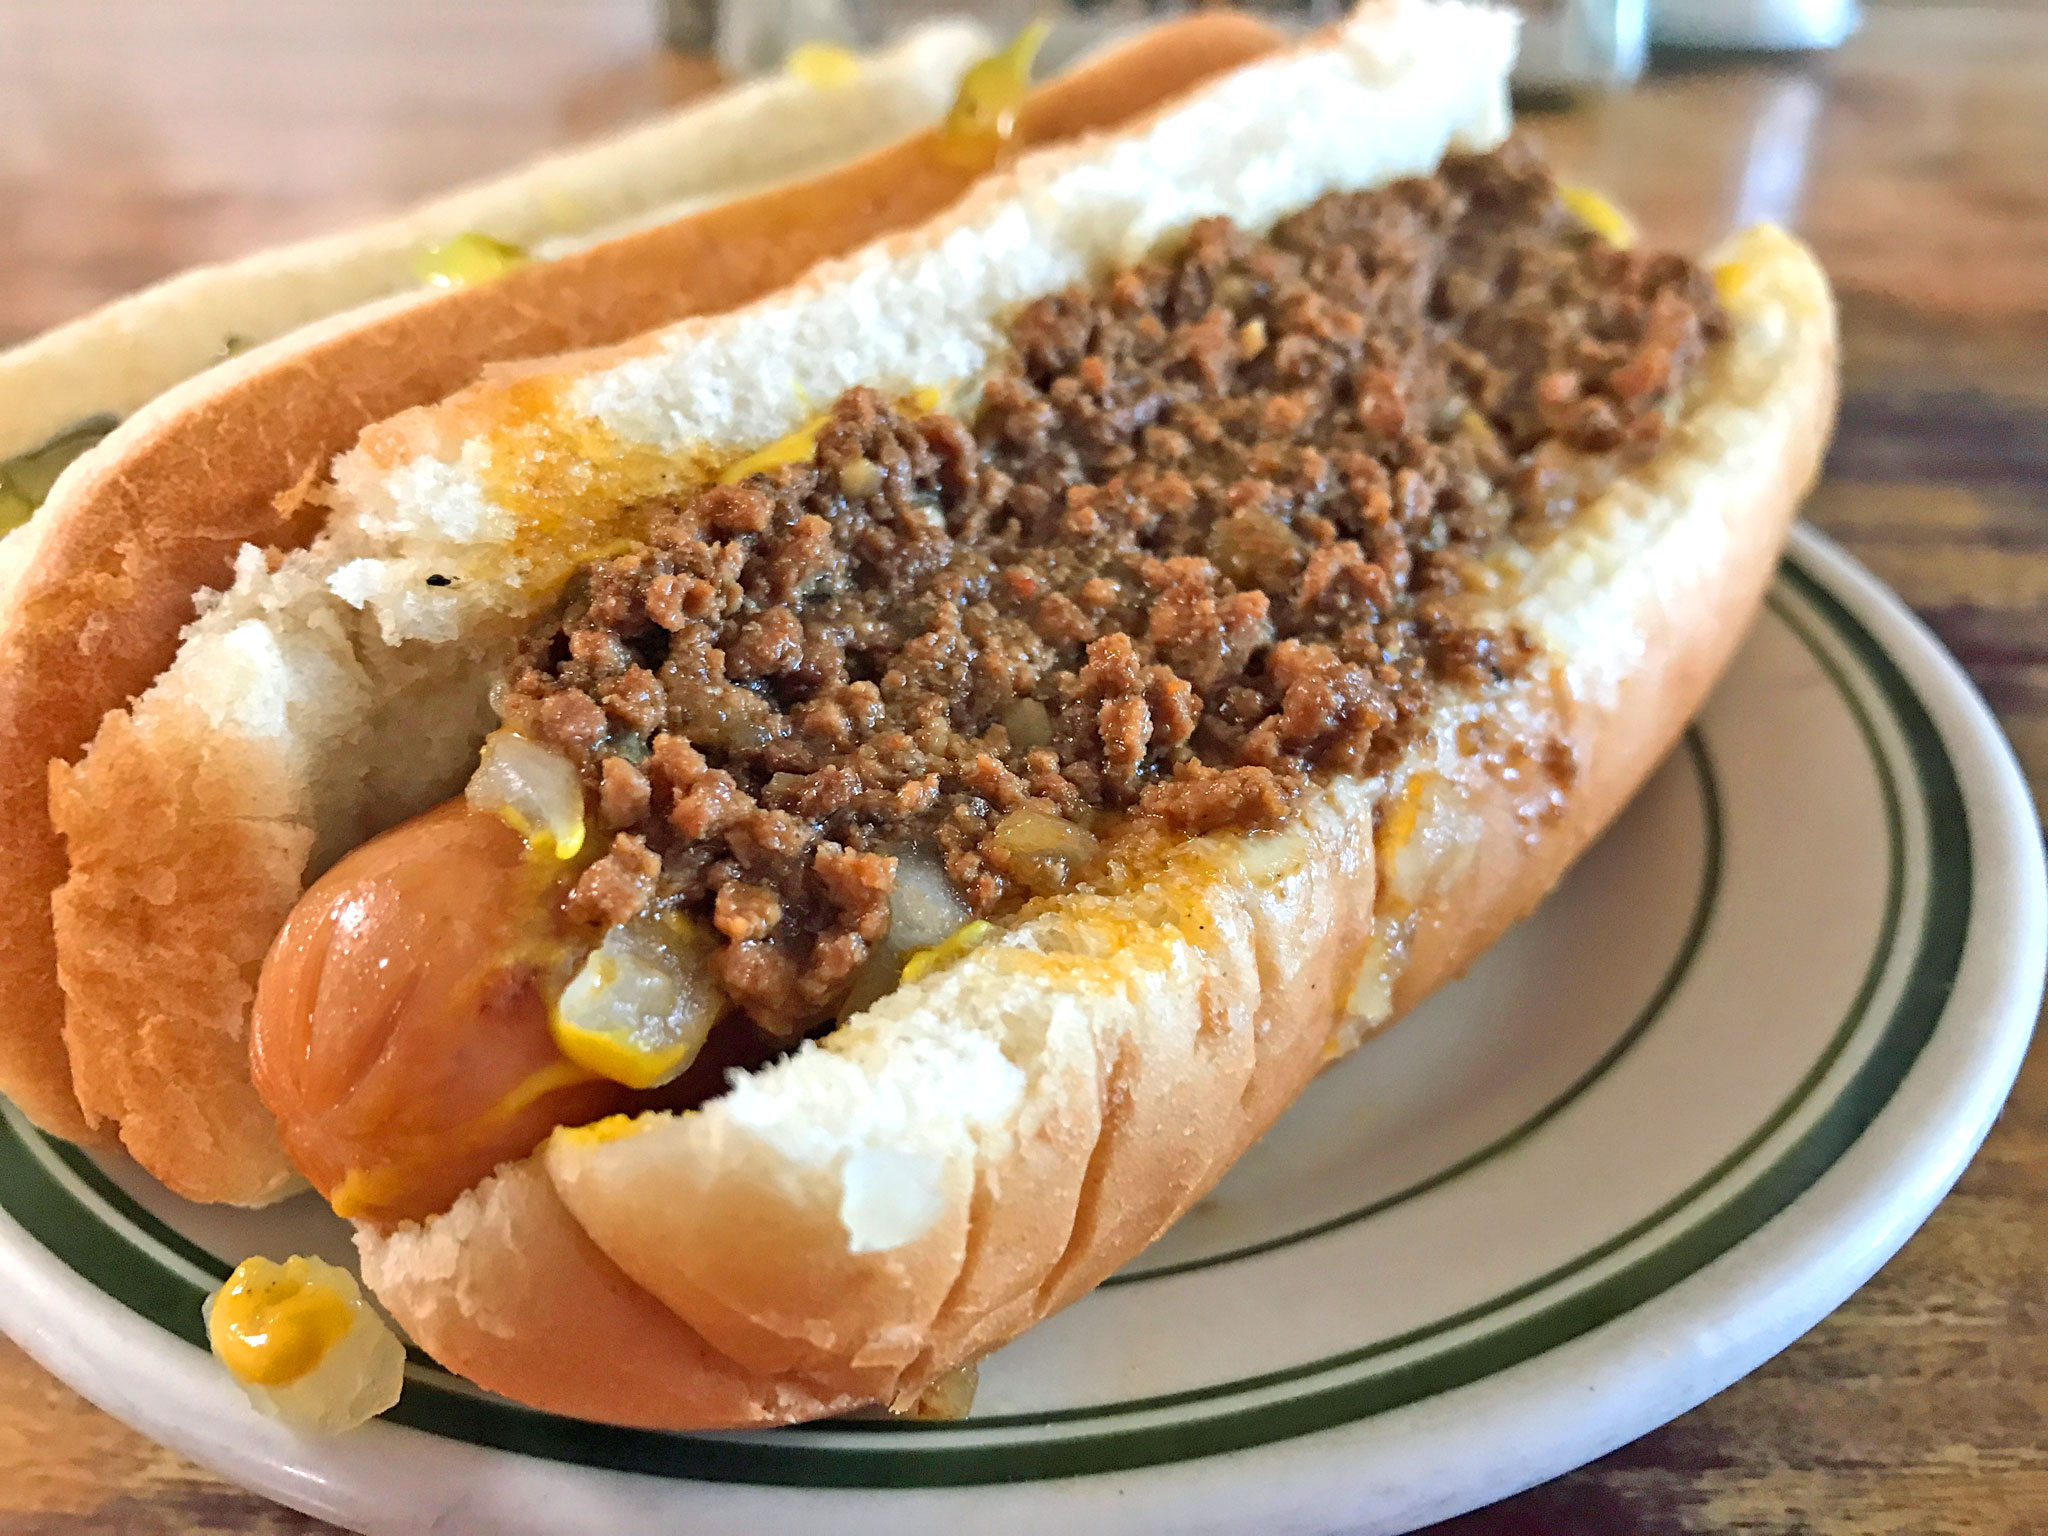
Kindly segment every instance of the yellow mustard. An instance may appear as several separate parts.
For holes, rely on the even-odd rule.
[[[411,1183],[408,1171],[399,1167],[388,1165],[374,1169],[350,1168],[329,1196],[329,1206],[338,1217],[352,1220],[371,1211],[381,1209],[404,1193]]]
[[[585,845],[585,823],[580,816],[558,831],[551,826],[534,823],[515,806],[507,804],[497,807],[496,813],[526,844],[529,859],[542,869],[575,861]]]
[[[1030,22],[1004,49],[970,67],[962,79],[956,98],[939,131],[939,145],[948,162],[974,169],[993,167],[1014,135],[1017,115],[1028,92],[1033,61],[1051,29],[1047,21]]]
[[[471,231],[459,234],[447,241],[425,247],[415,255],[413,265],[416,276],[422,281],[443,288],[462,287],[496,278],[524,264],[529,258],[524,248],[479,232]]]
[[[261,1256],[247,1259],[235,1270],[213,1303],[209,1321],[209,1339],[214,1352],[240,1382],[275,1388],[295,1382],[313,1372],[350,1330],[354,1319],[347,1297],[314,1276],[306,1258],[295,1256],[280,1264]]]
[[[762,473],[784,466],[808,461],[815,452],[817,435],[828,417],[821,412],[793,431],[724,467],[716,476],[720,484],[733,484],[755,473]]]
[[[1712,267],[1710,274],[1717,291],[1723,299],[1732,299],[1746,286],[1755,273],[1755,267],[1750,263],[1735,258]]]
[[[901,983],[912,983],[954,962],[998,932],[994,923],[976,919],[963,925],[939,944],[914,951],[907,957],[901,975]]]
[[[1398,798],[1386,811],[1377,832],[1377,856],[1383,863],[1389,863],[1410,840],[1416,831],[1423,804],[1437,776],[1425,769],[1411,774]]]
[[[530,1074],[510,1091],[486,1114],[485,1118],[494,1121],[508,1118],[521,1112],[548,1094],[590,1081],[596,1074],[572,1061],[564,1060],[553,1063]]]
[[[724,466],[715,476],[719,484],[734,484],[754,473],[762,473],[787,465],[808,462],[815,454],[818,434],[829,419],[830,412],[821,412],[811,417],[790,433]],[[937,388],[925,385],[898,399],[899,407],[912,415],[928,415],[939,408],[943,396]]]
[[[329,1205],[336,1215],[349,1220],[388,1206],[413,1186],[419,1170],[416,1165],[394,1163],[372,1168],[350,1168],[329,1195]],[[529,1074],[470,1124],[485,1129],[517,1115],[548,1094],[592,1081],[597,1074],[577,1062],[561,1059]]]
[[[1567,185],[1559,188],[1559,198],[1582,224],[1617,248],[1627,249],[1634,245],[1638,237],[1633,221],[1609,200],[1587,188]]]
[[[553,1132],[555,1136],[569,1143],[585,1147],[603,1145],[629,1138],[652,1126],[653,1120],[621,1112],[580,1127],[562,1127]]]
[[[860,69],[858,56],[848,49],[838,45],[814,41],[800,44],[785,59],[785,68],[792,76],[818,89],[837,89],[852,85],[858,80]]]

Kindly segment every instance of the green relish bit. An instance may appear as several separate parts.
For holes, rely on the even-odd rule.
[[[459,234],[447,241],[422,248],[414,257],[412,268],[421,281],[443,288],[461,287],[498,278],[524,264],[529,258],[523,247],[474,231]]]
[[[118,423],[119,417],[101,413],[67,428],[39,447],[0,464],[0,533],[26,522],[43,503],[62,471],[109,434]]]

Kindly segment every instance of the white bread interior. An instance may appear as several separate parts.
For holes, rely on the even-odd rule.
[[[128,711],[111,713],[82,762],[51,764],[51,816],[68,841],[70,877],[52,900],[71,1074],[89,1119],[118,1121],[127,1148],[175,1189],[193,1196],[254,1204],[286,1189],[292,1175],[247,1078],[246,1013],[261,955],[310,875],[365,837],[449,795],[467,774],[488,721],[487,690],[513,633],[555,590],[560,554],[490,494],[492,428],[520,415],[536,381],[482,387],[387,422],[336,463],[327,530],[308,548],[275,560],[245,548],[231,589],[206,601],[172,665]],[[1324,193],[1432,170],[1448,146],[1486,147],[1503,137],[1514,23],[1507,13],[1469,5],[1387,0],[1304,47],[1231,71],[1113,133],[1031,153],[982,182],[942,217],[814,270],[803,282],[731,313],[680,323],[616,355],[581,360],[558,381],[564,405],[548,428],[582,457],[735,454],[774,438],[849,384],[973,386],[1000,348],[999,321],[1014,304],[1142,252],[1198,217],[1221,213],[1258,227]]]
[[[1537,901],[1667,751],[1742,637],[1824,445],[1833,410],[1836,338],[1826,280],[1802,245],[1766,228],[1733,241],[1718,265],[1735,332],[1708,365],[1657,462],[1604,495],[1503,582],[1497,615],[1540,636],[1556,664],[1519,683],[1440,701],[1426,735],[1384,779],[1339,779],[1305,800],[1281,831],[1195,838],[1102,891],[1054,900],[1027,921],[694,1111],[566,1131],[434,1220],[357,1235],[366,1277],[398,1319],[450,1367],[540,1406],[585,1412],[574,1372],[559,1365],[550,1324],[629,1276],[687,1326],[681,1341],[643,1336],[670,1364],[657,1391],[619,1393],[601,1415],[623,1423],[702,1428],[832,1413],[849,1398],[898,1402],[1086,1291],[1200,1197],[1324,1063],[1456,972]],[[1580,766],[1560,818],[1530,819],[1536,785],[1511,779],[1460,740],[1473,720],[1569,741]],[[531,1197],[549,1234],[564,1209],[592,1240],[542,1278],[528,1261],[528,1226],[494,1216],[544,1172],[561,1206]],[[1416,787],[1421,809],[1412,829],[1374,839],[1374,811]],[[708,1343],[724,1364],[683,1383]],[[752,1395],[734,1398],[728,1366],[753,1379]]]
[[[313,320],[418,285],[412,262],[420,248],[471,230],[552,253],[613,229],[677,216],[700,201],[800,175],[888,142],[935,120],[946,108],[967,65],[990,45],[984,28],[955,19],[918,29],[887,51],[862,60],[850,79],[826,86],[785,74],[750,82],[601,141],[531,162],[515,171],[441,196],[374,224],[191,270],[0,353],[0,460],[30,450],[79,420],[107,411],[122,416],[222,358],[228,337],[245,346],[266,341]]]

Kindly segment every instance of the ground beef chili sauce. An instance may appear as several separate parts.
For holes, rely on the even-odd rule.
[[[790,1039],[831,1019],[888,929],[899,856],[937,860],[969,912],[996,917],[1087,877],[1106,841],[1143,823],[1180,835],[1274,823],[1313,774],[1369,773],[1397,754],[1435,690],[1500,681],[1534,664],[1529,640],[1462,622],[1458,597],[1496,540],[1538,541],[1606,477],[1656,448],[1689,374],[1726,325],[1706,277],[1682,258],[1615,249],[1574,219],[1531,154],[1516,144],[1377,191],[1330,195],[1259,237],[1217,220],[1196,226],[1178,250],[1029,305],[1007,327],[1013,352],[965,420],[854,389],[833,405],[807,457],[654,508],[644,542],[582,569],[552,620],[534,634],[501,697],[505,721],[574,761],[608,850],[580,873],[564,909],[593,928],[675,908],[720,936],[711,962],[730,999],[771,1037]],[[1572,765],[1547,763],[1561,790]]]

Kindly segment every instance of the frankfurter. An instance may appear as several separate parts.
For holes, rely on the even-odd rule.
[[[118,1138],[170,1187],[195,1198],[257,1204],[294,1186],[269,1116],[248,1086],[245,1015],[264,947],[290,902],[227,874],[248,850],[224,858],[210,902],[256,901],[226,948],[185,922],[201,901],[189,888],[153,907],[147,855],[111,877],[140,926],[117,941],[82,941],[60,986],[51,898],[71,868],[49,809],[48,764],[77,761],[110,711],[121,711],[171,665],[199,594],[231,586],[240,548],[297,549],[327,521],[319,473],[371,423],[469,384],[486,365],[617,341],[682,316],[728,309],[793,278],[814,263],[942,209],[1001,157],[1103,127],[1276,43],[1272,32],[1240,16],[1215,16],[1163,27],[1000,106],[999,134],[956,87],[973,32],[950,28],[909,41],[839,86],[780,81],[742,88],[669,124],[460,197],[393,226],[178,280],[0,359],[0,397],[61,399],[65,410],[119,411],[194,364],[194,349],[220,325],[250,339],[386,284],[400,244],[478,225],[499,236],[529,236],[566,194],[603,218],[644,218],[651,200],[696,197],[707,206],[468,286],[408,290],[314,322],[224,360],[151,400],[66,471],[39,513],[0,548],[0,807],[13,836],[0,880],[0,1088],[41,1127],[76,1140]],[[736,197],[742,178],[772,178],[935,116],[947,121],[831,172]],[[694,169],[665,167],[690,142],[703,158]]]
[[[931,217],[734,309],[470,390],[377,426],[332,467],[320,536],[276,563],[249,551],[158,681],[51,782],[71,861],[56,920],[71,1032],[96,994],[99,1052],[135,1051],[138,990],[196,989],[174,962],[268,948],[253,1002],[252,1082],[294,1164],[357,1226],[365,1279],[415,1341],[482,1385],[556,1411],[669,1428],[781,1423],[875,1402],[898,1406],[1094,1286],[1199,1199],[1325,1063],[1404,1011],[1536,903],[1666,751],[1737,644],[1820,453],[1834,402],[1832,302],[1811,256],[1775,230],[1739,236],[1706,267],[1623,248],[1609,211],[1559,189],[1505,131],[1512,20],[1484,7],[1391,0],[1300,46],[1243,63],[1095,137],[1028,152]],[[236,1088],[222,1068],[165,1081]]]

